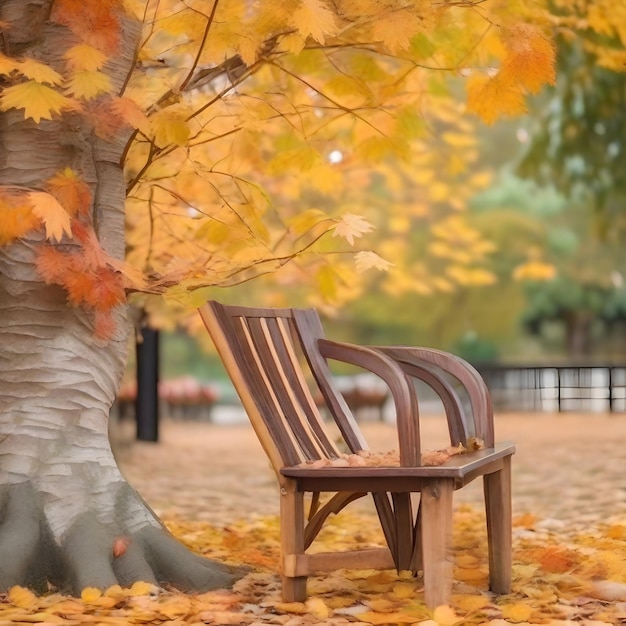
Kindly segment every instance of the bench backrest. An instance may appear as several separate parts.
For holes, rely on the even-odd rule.
[[[342,452],[367,449],[367,444],[343,396],[336,387],[325,359],[320,356],[315,344],[324,334],[317,312],[312,309],[270,309],[228,306],[211,301],[200,308],[200,313],[260,441],[277,472],[282,467],[323,458],[335,458]],[[320,393],[326,404],[346,447],[341,450],[319,411],[316,393]]]

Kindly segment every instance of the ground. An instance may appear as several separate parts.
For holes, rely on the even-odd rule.
[[[515,516],[531,513],[539,518],[574,527],[583,526],[615,516],[626,517],[626,415],[525,413],[496,415],[496,439],[515,441],[517,448],[513,461],[513,506]],[[278,500],[274,475],[250,426],[243,424],[229,425],[163,420],[159,444],[137,442],[121,453],[121,466],[124,474],[157,513],[165,519],[198,520],[222,527],[242,518],[278,514]],[[371,447],[385,451],[396,447],[392,425],[366,421],[362,426]],[[426,439],[426,448],[437,448],[442,441],[441,420],[436,416],[422,417],[422,437]],[[482,503],[480,480],[455,494],[455,502]]]
[[[274,476],[253,432],[246,423],[224,424],[162,420],[160,444],[132,442],[132,424],[127,424],[126,445],[116,444],[123,472],[177,537],[196,551],[226,563],[249,564],[253,570],[230,590],[217,590],[203,594],[185,594],[137,582],[132,588],[86,589],[79,600],[53,593],[38,598],[19,586],[0,596],[0,626],[35,624],[61,626],[151,624],[158,626],[526,626],[607,626],[626,623],[626,447],[626,415],[517,414],[496,416],[497,439],[515,441],[518,449],[513,465],[513,584],[511,593],[500,597],[488,591],[486,547],[480,480],[455,493],[454,584],[450,605],[429,610],[424,606],[421,580],[407,573],[341,570],[309,579],[307,603],[283,603],[280,596],[278,522],[278,496]],[[380,540],[379,526],[372,510],[359,500],[356,514],[343,513],[324,530],[314,545],[331,550]],[[369,421],[362,426],[371,443],[384,452],[395,447],[393,427]],[[429,449],[443,445],[441,421],[429,416],[422,419],[422,434]]]

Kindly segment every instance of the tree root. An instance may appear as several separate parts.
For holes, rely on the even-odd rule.
[[[246,568],[237,568],[209,560],[191,552],[174,538],[155,518],[130,532],[124,524],[100,521],[94,511],[87,510],[76,519],[60,541],[55,541],[47,523],[40,496],[29,482],[0,488],[0,590],[5,591],[16,584],[44,593],[51,587],[77,595],[86,587],[105,589],[114,585],[128,586],[137,581],[145,581],[160,586],[171,586],[185,592],[202,591],[229,587],[248,572]],[[131,494],[137,496],[128,485],[128,491],[121,500],[126,501]]]

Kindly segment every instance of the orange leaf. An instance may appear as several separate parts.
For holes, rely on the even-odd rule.
[[[527,622],[533,612],[533,608],[528,605],[520,603],[513,604],[502,606],[502,614],[505,619],[515,622]]]
[[[526,112],[526,105],[524,99],[524,94],[521,86],[502,78],[499,74],[492,78],[478,75],[470,77],[467,84],[467,109],[480,117],[485,123],[491,124],[502,115],[514,116]]]
[[[105,139],[109,139],[115,136],[126,122],[113,107],[112,101],[108,100],[98,100],[96,101],[89,101],[85,106],[85,115],[87,119],[92,126],[96,135],[101,138]]]
[[[73,271],[73,255],[62,251],[53,246],[39,246],[35,262],[37,271],[47,284],[63,284],[64,276]]]
[[[554,44],[536,27],[528,24],[519,24],[505,32],[505,43],[508,53],[504,60],[500,72],[505,80],[519,84],[532,93],[537,93],[544,84],[554,84],[556,78],[555,69],[556,53]]]
[[[78,213],[87,214],[91,204],[91,191],[89,187],[85,182],[81,180],[76,172],[69,168],[65,168],[46,181],[46,188],[59,202],[70,215],[74,216]]]
[[[29,590],[20,586],[14,586],[9,589],[8,596],[8,600],[14,605],[23,609],[31,609],[37,605],[37,597]]]
[[[115,334],[117,327],[110,310],[106,311],[101,311],[97,310],[93,313],[95,314],[94,323],[94,336],[98,339],[105,341],[112,339]]]
[[[106,267],[112,259],[102,248],[92,227],[77,220],[72,223],[72,231],[75,238],[82,244],[84,268],[94,269]]]
[[[149,124],[147,116],[136,102],[129,98],[123,97],[119,98],[113,98],[111,102],[112,109],[129,125],[140,130],[146,134],[149,132]]]
[[[56,0],[53,5],[51,20],[66,26],[84,42],[106,53],[114,53],[118,49],[120,36],[120,25],[117,13],[121,11],[121,2],[117,0],[100,0],[96,2],[85,2],[85,0]]]
[[[122,284],[120,275],[107,268],[99,268],[96,275],[92,288],[89,293],[85,294],[85,302],[98,310],[107,310],[124,302],[126,297]]]
[[[138,269],[123,261],[110,257],[107,261],[107,265],[121,274],[122,276],[124,287],[140,291],[145,289],[147,282],[144,274]]]
[[[13,240],[24,236],[30,231],[40,226],[41,222],[39,218],[34,214],[31,206],[26,202],[24,194],[20,193],[15,193],[8,189],[0,189],[0,245],[5,245],[12,242]]]
[[[548,546],[548,547],[536,549],[536,557],[542,568],[546,571],[553,573],[564,573],[571,570],[577,564],[578,560],[576,553],[570,550],[556,546]]]
[[[96,285],[96,275],[92,272],[85,272],[76,267],[74,272],[68,273],[62,277],[62,284],[67,292],[69,302],[75,306],[79,306],[83,304],[91,303],[93,300],[93,291]]]
[[[124,536],[120,536],[115,539],[113,543],[113,554],[115,558],[122,556],[126,551],[131,541],[129,537]]]

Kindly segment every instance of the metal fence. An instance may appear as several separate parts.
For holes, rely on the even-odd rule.
[[[499,410],[561,412],[571,411],[594,412],[626,412],[626,365],[487,365],[483,364],[476,366],[490,390],[495,408]]]

